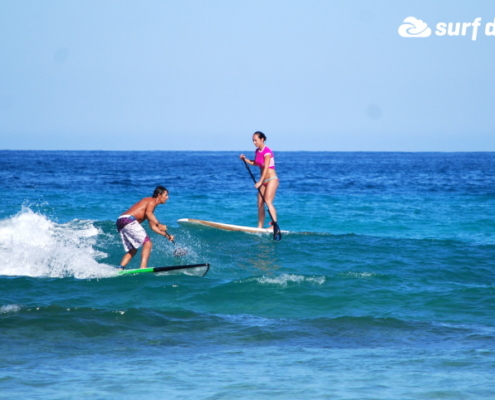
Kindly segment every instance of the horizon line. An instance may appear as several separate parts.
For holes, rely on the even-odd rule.
[[[309,152],[318,153],[494,153],[495,150],[278,150],[276,152],[304,152],[311,153]],[[42,152],[218,152],[242,152],[247,150],[169,150],[105,150],[101,149],[97,150],[81,149],[8,149],[0,149],[0,152],[37,152],[35,151]]]

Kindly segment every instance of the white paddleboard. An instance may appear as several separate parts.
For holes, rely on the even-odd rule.
[[[230,231],[241,231],[243,232],[254,233],[273,234],[273,230],[270,228],[258,228],[228,224],[216,222],[200,220],[198,219],[183,218],[176,221],[181,225],[200,225]],[[288,231],[281,230],[281,234],[288,234]]]

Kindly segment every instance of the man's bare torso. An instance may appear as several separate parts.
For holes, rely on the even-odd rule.
[[[128,210],[121,215],[132,215],[137,219],[140,224],[147,219],[146,213],[149,211],[152,213],[156,207],[156,199],[152,197],[148,197],[141,200],[135,204]]]

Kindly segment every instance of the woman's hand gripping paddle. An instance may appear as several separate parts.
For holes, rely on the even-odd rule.
[[[185,248],[177,247],[175,240],[173,240],[171,235],[166,231],[164,232],[165,236],[174,244],[175,248],[173,255],[176,257],[180,257],[186,255],[188,251]]]
[[[272,215],[268,207],[267,206],[267,210],[272,222],[273,232],[273,239],[276,241],[280,241],[282,238],[282,234],[277,222],[275,221],[274,220]],[[244,159],[243,160],[243,161],[254,183],[256,184],[256,180],[248,165]],[[258,188],[258,191],[264,203],[266,204],[266,202],[260,188]]]

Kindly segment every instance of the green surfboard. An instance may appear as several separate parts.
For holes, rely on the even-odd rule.
[[[197,264],[174,266],[168,266],[147,268],[123,270],[119,271],[119,275],[143,274],[148,273],[157,273],[164,272],[177,271],[184,270],[186,273],[202,277],[206,275],[209,270],[210,264],[206,263],[201,264]]]

